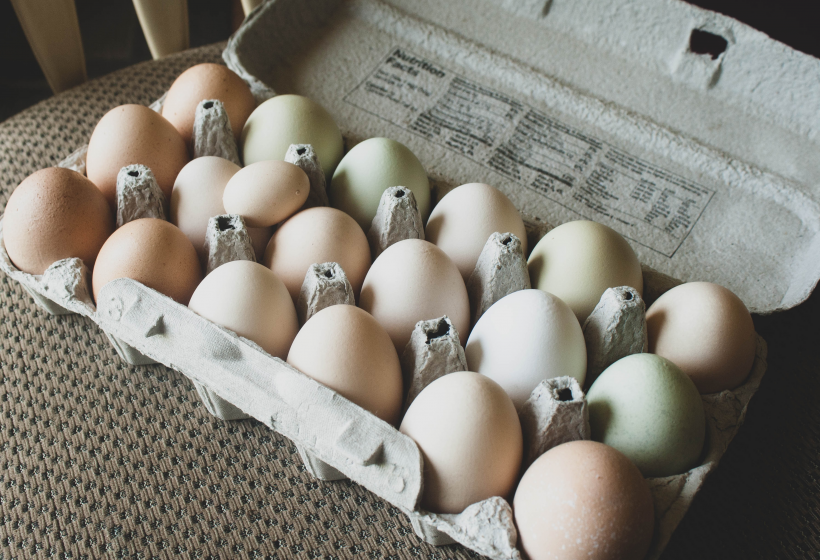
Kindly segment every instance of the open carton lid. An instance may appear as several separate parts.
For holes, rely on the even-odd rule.
[[[625,235],[644,264],[683,281],[705,280],[722,284],[738,294],[753,313],[768,313],[793,307],[808,298],[820,275],[820,200],[814,188],[820,181],[820,60],[795,51],[734,20],[675,0],[459,0],[448,2],[425,0],[274,0],[252,12],[223,53],[230,67],[245,78],[256,78],[279,93],[299,93],[320,102],[336,118],[349,147],[371,136],[389,136],[409,146],[427,169],[441,197],[450,189],[467,182],[487,182],[503,190],[523,213],[554,226],[578,218],[601,222]]]

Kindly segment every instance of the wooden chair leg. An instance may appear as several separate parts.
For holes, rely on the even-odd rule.
[[[133,0],[134,5],[149,48],[154,59],[158,59],[173,53],[185,50],[189,47],[189,29],[187,0]]]
[[[58,93],[87,81],[86,66],[76,9],[74,0],[11,0],[12,4],[35,56],[53,92]]]

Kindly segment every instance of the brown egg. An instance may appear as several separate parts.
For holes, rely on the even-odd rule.
[[[147,107],[139,105],[122,105],[106,113],[96,126],[89,142],[86,164],[87,177],[101,190],[112,209],[116,208],[116,177],[122,167],[132,164],[141,164],[150,168],[166,198],[170,200],[174,182],[179,172],[189,162],[188,151],[182,138],[173,126],[158,113]]]
[[[309,267],[314,263],[335,262],[341,266],[352,286],[357,299],[371,262],[369,245],[365,234],[353,219],[342,211],[327,207],[316,207],[299,212],[282,224],[274,234],[267,246],[263,261],[285,284],[294,301],[298,298],[299,292]]]
[[[523,451],[522,431],[516,410],[510,398],[498,384],[483,375],[472,372],[455,372],[440,377],[421,391],[406,412],[400,430],[418,444],[424,458],[422,509],[438,513],[460,513],[469,505],[494,496],[509,499],[519,473]]]
[[[463,344],[469,336],[470,311],[468,295],[463,279],[456,266],[443,251],[431,243],[416,239],[410,239],[396,243],[383,252],[373,264],[364,281],[359,306],[373,315],[387,331],[399,353],[403,352],[417,321],[435,319],[447,314],[457,330]]]
[[[588,441],[576,441],[557,446],[546,452],[529,467],[518,485],[513,504],[515,519],[519,534],[519,546],[530,560],[640,560],[645,557],[651,542],[654,526],[654,508],[649,486],[635,465],[622,453],[604,444]]]
[[[35,172],[20,183],[9,198],[3,219],[3,237],[6,250],[15,266],[23,272],[40,275],[53,263],[62,259],[74,257],[82,259],[89,269],[93,267],[100,249],[114,229],[114,217],[103,196],[93,183],[77,172],[62,168],[52,167]]]
[[[211,63],[202,63],[189,68],[176,79],[168,91],[162,109],[162,114],[177,130],[187,145],[191,146],[196,107],[202,100],[217,99],[224,104],[235,139],[238,141],[246,121],[256,106],[255,100],[247,84],[235,73],[223,65]]]
[[[333,305],[322,310],[309,319],[301,329],[294,340],[287,358],[289,364],[390,424],[395,425],[399,420],[402,402],[402,374],[398,356],[388,335],[375,319],[367,313],[351,305]]]
[[[306,173],[296,165],[283,161],[265,160],[248,165],[239,171],[228,181],[223,194],[223,205],[228,213],[241,215],[249,227],[263,228],[275,225],[286,219],[302,207],[307,199],[310,189],[310,182]]]
[[[241,168],[237,165],[225,159],[211,156],[205,156],[193,160],[183,167],[175,181],[170,201],[170,221],[179,227],[192,243],[203,264],[207,258],[204,246],[206,232],[209,218],[226,213],[222,201],[223,193],[228,182]]]
[[[95,301],[103,285],[119,278],[132,278],[182,304],[187,305],[202,276],[197,254],[189,240],[179,228],[165,221],[152,218],[136,220],[123,225],[110,236],[100,251],[92,277],[92,285]]]
[[[646,317],[650,352],[670,360],[692,379],[701,395],[737,388],[749,374],[754,360],[756,347],[756,336],[751,315],[741,300],[729,290],[719,285],[705,282],[690,282],[673,288],[656,300],[647,311]]]

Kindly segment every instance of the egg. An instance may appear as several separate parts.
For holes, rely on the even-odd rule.
[[[289,364],[319,382],[388,423],[396,425],[400,417],[403,391],[401,369],[398,356],[387,333],[371,315],[351,305],[334,305],[321,310],[310,318],[296,336],[287,358]]]
[[[232,162],[222,158],[211,156],[204,156],[193,160],[182,168],[175,181],[170,201],[170,221],[179,227],[196,249],[202,263],[207,259],[204,245],[208,221],[211,217],[226,214],[222,201],[224,190],[228,182],[241,168]]]
[[[473,372],[454,372],[439,378],[423,389],[409,407],[401,424],[400,431],[415,441],[423,455],[423,491],[420,508],[437,513],[460,514],[467,506],[494,496],[508,498],[514,488],[522,461],[523,443],[521,428],[515,408],[504,390],[489,378]]]
[[[519,547],[529,560],[642,560],[646,556],[652,540],[654,525],[654,506],[649,486],[639,471],[626,456],[609,446],[589,441],[574,441],[552,448],[538,458],[526,471],[517,488],[513,504],[515,521],[519,536]]]
[[[166,221],[153,218],[144,218],[129,222],[119,228],[110,236],[101,249],[92,276],[92,287],[95,301],[104,285],[118,278],[132,278],[186,306],[202,277],[200,265],[196,252],[191,243],[180,229]]]
[[[217,99],[223,103],[235,137],[238,142],[246,121],[257,105],[248,85],[235,73],[224,65],[210,63],[202,63],[191,67],[178,76],[167,92],[162,108],[162,114],[176,129],[187,145],[191,147],[196,108],[201,101]]]
[[[48,267],[55,262],[66,258],[80,258],[90,269],[94,266],[98,253],[115,226],[114,217],[103,195],[91,181],[75,171],[56,167],[51,167],[37,171],[22,181],[9,197],[3,217],[3,239],[6,250],[13,264],[21,271],[36,275],[43,274]]]
[[[645,477],[663,477],[681,474],[697,465],[705,440],[705,417],[702,400],[692,380],[669,360],[653,354],[635,354],[618,360],[601,373],[587,393],[592,439],[614,447],[631,459]]]
[[[656,300],[647,311],[646,318],[650,352],[657,354],[673,362],[690,377],[701,393],[713,393],[736,388],[748,377],[754,361],[756,346],[756,336],[751,315],[741,300],[729,290],[719,285],[705,282],[690,282],[673,288]]]
[[[331,177],[343,155],[344,145],[341,133],[329,112],[319,104],[303,96],[289,94],[276,96],[259,105],[249,117],[242,131],[241,146],[243,161],[247,165],[264,160],[283,160],[290,144],[310,144],[314,148],[322,168],[327,178]]]
[[[371,138],[358,144],[346,154],[333,175],[328,191],[330,205],[349,214],[357,221],[364,231],[368,231],[375,216],[382,195],[385,189],[394,186],[403,186],[409,188],[413,193],[423,221],[428,217],[430,205],[430,187],[426,172],[417,157],[405,146],[397,141],[386,138]]]
[[[214,269],[197,287],[190,299],[189,308],[201,316],[254,342],[271,355],[284,360],[299,329],[295,307],[283,283],[272,271],[260,264],[245,260],[228,262]]]
[[[456,266],[442,250],[429,242],[416,239],[407,239],[394,244],[384,251],[375,261],[367,274],[362,287],[359,306],[374,316],[389,334],[398,352],[402,353],[417,322],[448,315],[463,341],[469,333],[470,312],[468,296],[464,282]]]
[[[288,218],[306,202],[310,189],[310,182],[306,173],[296,165],[282,161],[273,161],[267,160],[250,164],[236,173],[227,183],[223,196],[223,205],[228,213],[241,215],[249,227],[270,227]]]
[[[294,301],[298,298],[301,287],[309,267],[314,263],[335,262],[341,266],[353,288],[357,299],[371,262],[369,244],[364,233],[354,220],[339,210],[326,207],[314,207],[295,214],[278,228],[268,243],[262,262],[273,271],[285,284]]]
[[[166,199],[170,199],[175,179],[181,170],[189,161],[188,152],[184,141],[172,124],[152,109],[139,105],[122,105],[111,110],[98,122],[89,141],[86,162],[86,172],[89,179],[101,190],[112,209],[116,209],[116,177],[121,168],[127,165],[142,164],[151,169]]]
[[[522,218],[512,202],[499,190],[489,185],[481,183],[469,183],[458,187],[449,192],[440,200],[431,213],[425,229],[425,238],[440,248],[454,261],[466,283],[472,273],[482,250],[491,234],[496,233],[512,233],[518,237],[522,244],[523,253],[527,255],[527,236]]]
[[[619,234],[607,226],[595,222],[580,220],[566,223],[552,230],[536,244],[528,260],[528,267],[532,286],[557,295],[571,307],[582,325],[608,287],[630,286],[642,294],[643,282],[640,262],[627,241]]]
[[[465,346],[465,353],[469,369],[487,376],[500,384],[511,398],[517,409],[523,405],[537,385],[543,380],[561,376],[574,377],[582,387],[586,374],[587,358],[584,334],[570,307],[554,295],[538,290],[531,289],[511,293],[492,305],[481,317],[474,327]]]

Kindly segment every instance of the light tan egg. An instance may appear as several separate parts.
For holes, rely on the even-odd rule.
[[[446,194],[438,203],[431,213],[425,229],[425,238],[443,250],[457,266],[466,283],[474,269],[480,254],[489,237],[494,233],[512,233],[518,237],[522,244],[523,253],[527,255],[527,237],[523,221],[518,211],[509,199],[499,190],[489,185],[481,183],[469,183],[458,187]]]
[[[341,266],[352,286],[357,298],[371,262],[369,245],[365,234],[354,220],[346,214],[336,209],[325,207],[316,207],[299,212],[283,223],[272,236],[265,252],[263,263],[273,271],[285,284],[294,301],[298,298],[299,292],[309,267],[314,263],[335,262]]]
[[[107,240],[100,251],[92,277],[92,285],[95,301],[104,285],[118,278],[132,278],[186,306],[202,277],[199,260],[191,243],[180,229],[166,221],[153,218],[144,218],[127,223],[116,230]]]
[[[270,227],[286,219],[296,212],[306,202],[310,189],[310,182],[305,172],[296,165],[282,161],[267,160],[250,164],[239,171],[228,181],[223,194],[223,205],[228,213],[242,215],[247,226],[257,228]]]
[[[648,309],[646,317],[650,352],[670,360],[691,378],[700,393],[713,393],[736,388],[748,377],[754,360],[756,348],[756,336],[751,315],[741,300],[729,290],[719,285],[705,282],[690,282],[673,288],[657,299]]]
[[[402,374],[398,356],[388,335],[373,317],[362,310],[350,305],[333,305],[322,310],[310,318],[296,336],[287,358],[289,364],[390,424],[395,425],[399,420],[402,402]]]
[[[3,218],[3,239],[6,250],[15,266],[24,272],[36,275],[43,274],[50,265],[59,260],[72,257],[79,258],[90,268],[94,267],[98,253],[108,237],[114,230],[114,217],[104,197],[93,183],[77,172],[62,168],[52,167],[35,172],[20,183],[8,199]]]
[[[282,281],[263,265],[249,261],[232,261],[217,267],[199,284],[190,299],[189,308],[205,318],[254,342],[271,355],[284,360],[299,329],[295,307]]]
[[[228,115],[233,134],[238,142],[246,121],[256,106],[255,100],[247,84],[235,73],[224,65],[210,63],[204,63],[193,66],[180,74],[168,90],[162,109],[162,114],[177,130],[187,145],[191,146],[196,107],[201,101],[216,99],[222,102]]]
[[[488,377],[472,372],[454,372],[441,377],[422,390],[407,410],[399,430],[415,441],[423,454],[423,493],[420,508],[437,513],[460,513],[469,505],[494,496],[509,499],[519,473],[523,451],[522,431],[514,405],[502,388]]]
[[[556,446],[543,454],[526,471],[517,488],[513,504],[515,520],[519,535],[519,546],[529,560],[642,560],[649,549],[654,529],[654,505],[648,484],[634,464],[622,453],[604,444],[588,441],[575,441]]]
[[[627,241],[613,229],[592,221],[580,220],[566,223],[552,230],[536,244],[528,260],[528,266],[532,287],[554,294],[568,304],[582,325],[597,304],[608,287],[630,286],[642,294],[643,282],[640,262]]]
[[[376,259],[366,277],[362,288],[359,306],[374,316],[390,335],[398,352],[403,352],[417,321],[435,319],[447,314],[457,330],[462,342],[467,340],[469,333],[470,313],[469,300],[464,282],[456,266],[443,251],[431,243],[416,238],[399,242],[391,246]]]
[[[196,249],[201,262],[205,264],[206,258],[204,244],[208,222],[211,217],[225,214],[222,198],[227,183],[241,168],[232,162],[218,157],[206,156],[192,160],[180,172],[175,181],[170,202],[170,221],[182,230]]]
[[[112,209],[116,209],[116,177],[122,167],[133,164],[143,164],[151,169],[166,199],[170,200],[174,182],[179,172],[190,161],[186,145],[174,126],[158,113],[147,107],[139,105],[122,105],[107,112],[96,126],[89,142],[86,163],[87,176],[101,190]]]

